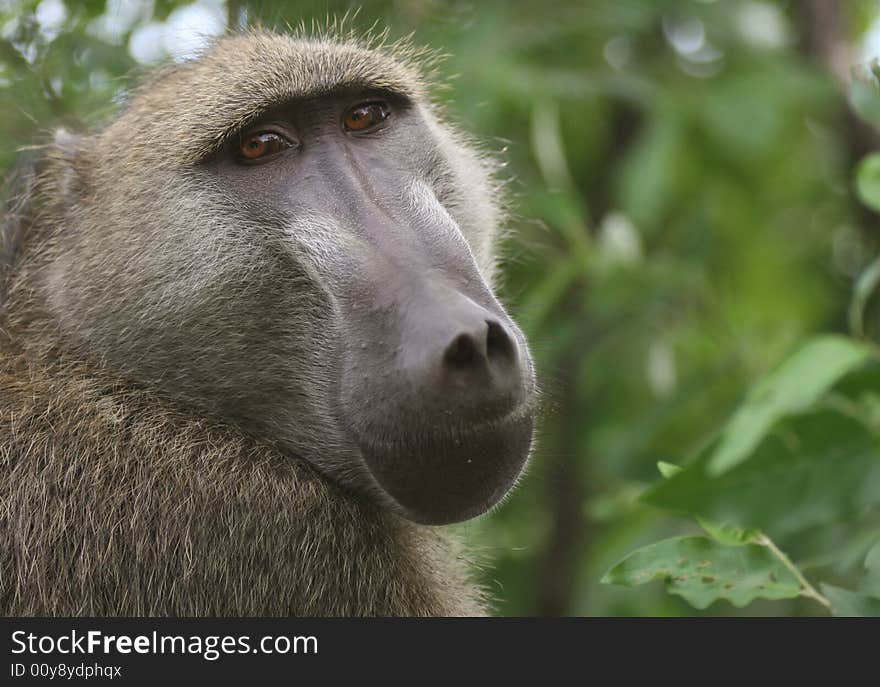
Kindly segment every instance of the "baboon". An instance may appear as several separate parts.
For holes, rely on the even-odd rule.
[[[105,129],[80,135],[59,131],[7,194],[0,245],[0,609],[3,615],[210,615],[480,615],[492,606],[473,578],[471,555],[441,525],[473,518],[499,502],[515,483],[530,453],[537,390],[525,338],[493,295],[494,241],[503,214],[492,161],[438,114],[416,53],[404,46],[344,36],[252,32],[221,38],[196,59],[163,68],[144,81]]]

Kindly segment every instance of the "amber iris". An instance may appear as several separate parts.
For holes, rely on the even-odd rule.
[[[347,111],[343,119],[344,128],[348,131],[355,132],[363,132],[371,130],[377,126],[388,117],[389,113],[387,106],[383,103],[379,102],[370,102],[356,105]]]
[[[257,132],[246,135],[242,138],[239,150],[240,156],[246,160],[256,160],[282,151],[290,146],[289,142],[280,135],[273,132]]]

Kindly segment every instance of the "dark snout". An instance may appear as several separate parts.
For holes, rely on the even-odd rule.
[[[324,155],[311,171],[320,185],[309,189],[312,214],[336,217],[334,250],[318,252],[316,266],[325,277],[339,315],[337,322],[343,364],[340,371],[340,420],[382,500],[405,517],[424,524],[442,524],[465,520],[485,512],[500,500],[514,484],[529,455],[533,431],[535,386],[532,365],[523,335],[497,301],[482,276],[464,233],[427,184],[400,170],[400,161],[382,158],[357,145],[347,144],[336,153]]]
[[[488,510],[512,487],[528,456],[532,436],[534,383],[531,362],[521,333],[487,290],[469,296],[438,275],[410,276],[386,285],[373,294],[383,305],[371,309],[373,316],[366,328],[368,339],[352,349],[347,405],[356,417],[357,439],[366,464],[377,483],[407,517],[422,523],[441,524],[468,519]]]

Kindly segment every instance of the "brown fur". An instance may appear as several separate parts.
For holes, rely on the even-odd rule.
[[[176,616],[259,615],[473,615],[485,612],[480,594],[472,584],[458,546],[436,528],[421,527],[347,496],[300,461],[294,461],[238,431],[160,407],[152,396],[108,383],[77,366],[35,364],[4,349],[0,371],[0,610],[1,615],[172,615]]]

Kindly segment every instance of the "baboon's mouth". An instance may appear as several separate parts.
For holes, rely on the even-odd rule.
[[[527,461],[531,445],[535,413],[530,406],[524,405],[500,419],[472,426],[414,432],[396,439],[380,442],[359,442],[362,454],[369,471],[381,488],[408,519],[424,524],[438,525],[464,521],[484,513],[501,500],[513,486]]]

